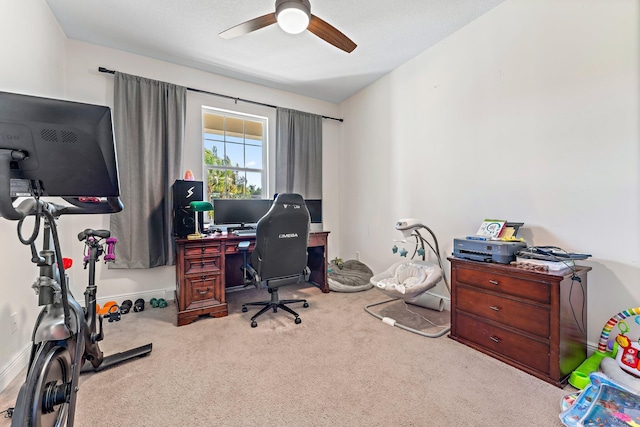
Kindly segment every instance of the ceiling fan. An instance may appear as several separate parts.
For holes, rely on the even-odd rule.
[[[325,21],[310,13],[310,2],[307,0],[276,0],[275,9],[275,13],[271,13],[250,20],[230,28],[218,34],[223,38],[228,39],[244,35],[257,30],[276,23],[285,31],[292,34],[297,34],[302,32],[307,29],[311,32],[325,41],[348,53],[352,52],[357,46],[353,41],[337,29]]]

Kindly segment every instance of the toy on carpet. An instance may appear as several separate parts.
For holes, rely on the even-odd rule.
[[[635,307],[621,312],[610,318],[606,323],[601,333],[597,350],[578,367],[570,376],[569,383],[579,389],[585,388],[589,383],[589,375],[593,372],[600,370],[610,378],[634,390],[640,391],[640,370],[639,361],[640,343],[634,341],[627,335],[630,329],[627,321],[633,317],[635,323],[640,324],[640,307]],[[614,339],[610,332],[617,326],[619,332]]]
[[[626,387],[609,378],[602,373],[594,372],[589,375],[590,383],[572,402],[574,396],[565,396],[562,402],[564,410],[559,415],[560,419],[564,425],[569,427],[578,426],[622,426],[626,427],[633,426],[640,427],[640,396],[637,392]]]
[[[331,262],[331,264],[336,266],[340,269],[342,270],[344,267],[344,261],[340,258],[335,257]],[[332,271],[330,266],[330,270],[328,271]]]

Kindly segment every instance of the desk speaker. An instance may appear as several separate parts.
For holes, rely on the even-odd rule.
[[[177,237],[186,237],[190,234],[195,233],[195,221],[194,212],[189,208],[189,203],[193,201],[203,201],[203,181],[192,181],[176,180],[172,187],[173,191],[174,235]],[[201,211],[198,220],[202,228],[204,216]]]

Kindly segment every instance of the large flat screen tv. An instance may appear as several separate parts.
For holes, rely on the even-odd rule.
[[[17,150],[27,156],[22,160],[12,161],[10,167],[11,197],[30,195],[34,183],[39,183],[39,196],[100,197],[119,197],[119,186],[110,107],[4,92],[0,92],[0,149]]]

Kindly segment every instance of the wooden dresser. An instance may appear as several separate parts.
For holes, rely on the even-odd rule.
[[[576,275],[579,280],[572,280],[572,270],[566,270],[558,274],[528,271],[514,266],[465,260],[451,257],[451,264],[451,338],[542,379],[559,387],[566,385],[569,375],[586,358],[587,276],[590,267],[576,267]]]

